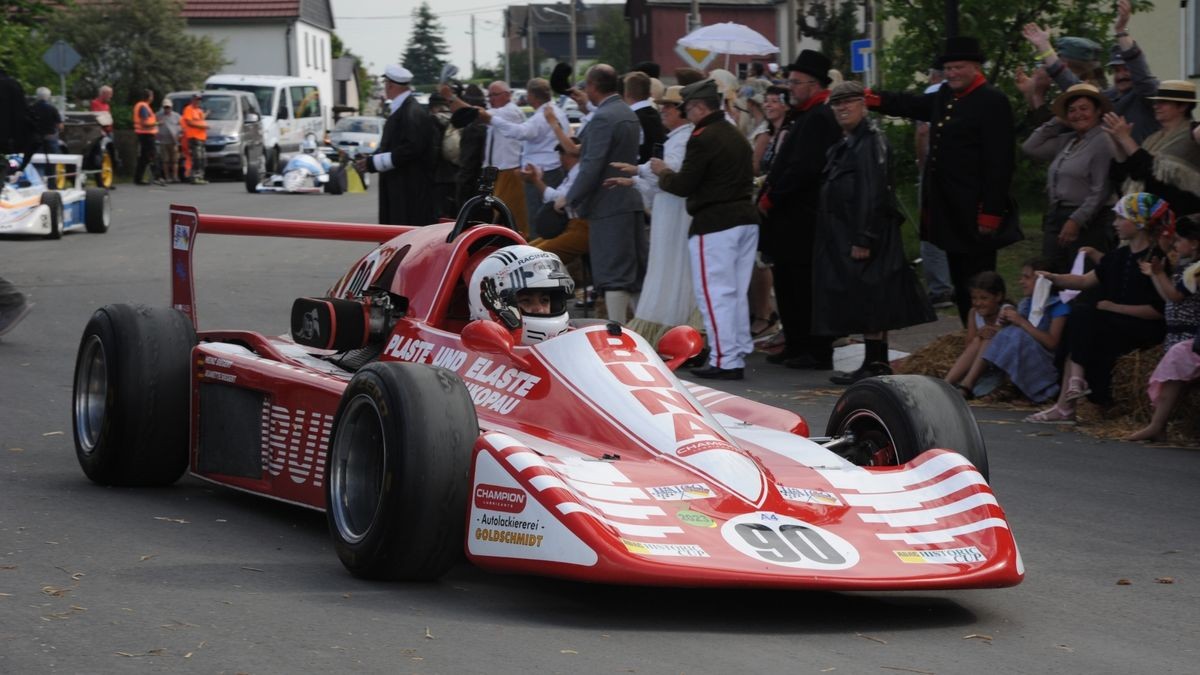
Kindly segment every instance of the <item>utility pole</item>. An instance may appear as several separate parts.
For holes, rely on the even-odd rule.
[[[534,9],[532,4],[528,5],[527,22],[527,38],[529,69],[529,79],[536,78],[535,69],[535,50],[534,41],[535,37],[534,16]]]
[[[476,71],[477,73],[476,54],[476,39],[475,16],[471,15],[470,29],[471,41],[471,78],[474,78]]]
[[[572,70],[571,82],[573,82],[577,76],[577,0],[569,0],[570,4],[569,22],[570,26],[570,62]]]
[[[688,22],[688,31],[689,33],[701,27],[701,19],[699,9],[699,0],[691,0],[691,7]]]

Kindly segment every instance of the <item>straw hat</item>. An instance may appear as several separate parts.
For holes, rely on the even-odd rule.
[[[1076,98],[1087,97],[1094,102],[1102,115],[1112,111],[1112,105],[1110,100],[1100,92],[1098,88],[1091,84],[1085,83],[1080,83],[1072,86],[1056,97],[1051,106],[1052,111],[1057,118],[1066,119],[1066,109],[1068,102]]]
[[[1171,101],[1196,104],[1196,86],[1192,81],[1176,80],[1164,80],[1160,82],[1156,95],[1145,97],[1150,100],[1158,100]]]
[[[661,97],[655,98],[655,103],[660,105],[667,104],[682,105],[684,101],[681,92],[684,87],[676,85],[667,88]]]

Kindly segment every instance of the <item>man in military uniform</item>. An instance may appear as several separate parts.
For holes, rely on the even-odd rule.
[[[689,85],[681,91],[686,118],[696,126],[687,145],[684,161],[678,172],[672,171],[661,158],[651,158],[649,167],[658,176],[660,190],[686,198],[686,209],[693,218],[688,241],[696,300],[704,319],[710,350],[708,366],[691,370],[694,376],[708,379],[739,380],[743,378],[745,356],[753,351],[748,292],[758,241],[758,215],[751,200],[754,179],[752,149],[744,135],[726,119],[716,83],[710,79]]]
[[[947,39],[944,53],[938,59],[947,79],[937,91],[928,94],[873,92],[867,99],[870,106],[885,114],[930,122],[930,146],[923,179],[921,225],[923,237],[946,251],[960,319],[965,323],[970,306],[969,281],[978,273],[996,269],[996,245],[991,241],[1010,209],[1009,191],[1014,168],[1014,126],[1012,109],[1005,93],[988,84],[981,70],[984,58],[976,38],[961,36]]]

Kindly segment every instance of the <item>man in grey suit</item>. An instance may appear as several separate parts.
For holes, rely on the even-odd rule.
[[[636,115],[617,93],[619,80],[615,71],[610,65],[598,64],[588,70],[585,80],[585,93],[594,111],[581,134],[581,157],[576,178],[566,197],[567,206],[574,216],[589,220],[589,249],[594,287],[604,293],[609,319],[625,323],[630,315],[645,274],[648,252],[648,239],[641,197],[633,187],[603,188],[604,179],[625,175],[611,166],[614,162],[637,164],[640,124]]]

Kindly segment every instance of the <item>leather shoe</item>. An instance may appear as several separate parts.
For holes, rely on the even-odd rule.
[[[867,378],[872,377],[892,374],[892,369],[887,363],[876,362],[865,365],[854,371],[848,372],[839,372],[830,377],[830,381],[835,384],[844,385],[850,385]]]
[[[744,372],[742,368],[737,368],[725,369],[714,366],[707,366],[702,368],[695,368],[690,371],[694,376],[705,379],[734,380],[742,380],[744,376]]]
[[[795,358],[796,354],[788,351],[785,349],[775,353],[767,355],[765,360],[771,364],[778,365],[782,365],[789,359]]]
[[[800,355],[785,359],[783,363],[786,367],[794,369],[821,370],[832,370],[832,358],[825,360],[816,358],[808,354],[800,354]]]

